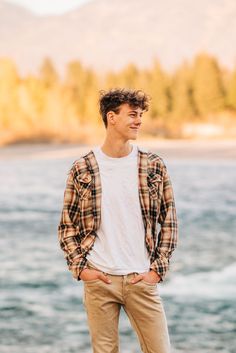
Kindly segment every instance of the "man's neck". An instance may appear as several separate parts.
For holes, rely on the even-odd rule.
[[[130,154],[132,150],[132,146],[129,141],[125,142],[125,143],[122,141],[109,141],[109,139],[105,139],[105,140],[102,146],[101,145],[102,152],[109,156],[109,157],[118,158],[124,157]]]

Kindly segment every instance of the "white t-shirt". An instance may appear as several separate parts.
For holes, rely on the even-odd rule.
[[[100,173],[102,190],[101,209],[101,224],[97,232],[97,236],[94,245],[86,257],[90,262],[99,269],[107,273],[120,275],[132,272],[145,272],[149,270],[150,264],[149,255],[145,243],[145,231],[141,211],[138,188],[138,150],[136,145],[132,145],[133,147],[131,153],[125,157],[117,158],[110,157],[103,152],[99,146],[93,149],[99,168]]]

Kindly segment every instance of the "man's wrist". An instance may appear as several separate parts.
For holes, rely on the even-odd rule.
[[[161,283],[161,277],[155,270],[151,269],[150,268],[150,272],[154,272],[156,276],[158,284],[160,281]]]
[[[83,271],[89,268],[85,266],[85,267],[80,270],[78,276],[78,280],[82,280],[81,276],[82,272],[85,272]]]

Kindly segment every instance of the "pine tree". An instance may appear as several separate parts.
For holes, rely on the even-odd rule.
[[[196,114],[196,109],[194,105],[193,96],[192,77],[192,73],[191,68],[187,62],[186,62],[176,70],[173,76],[172,80],[171,91],[172,107],[171,118],[172,116],[171,122],[176,124],[181,123],[192,120]]]
[[[134,89],[140,88],[139,85],[139,71],[135,64],[131,63],[130,63],[126,65],[125,68],[120,71],[117,76],[117,82],[116,82],[120,87],[124,87]]]
[[[19,106],[18,91],[18,87],[20,80],[16,67],[10,59],[5,58],[1,58],[0,61],[0,127],[1,137],[5,130],[10,132],[16,123],[19,118]]]
[[[236,66],[230,77],[229,82],[227,88],[226,98],[227,104],[230,108],[236,110]]]
[[[50,58],[46,57],[43,62],[40,68],[40,77],[41,79],[44,83],[46,87],[46,88],[50,88],[57,84],[59,77],[55,68]]]
[[[148,77],[149,91],[152,98],[152,103],[150,111],[150,116],[153,118],[158,118],[158,117],[162,119],[167,116],[167,114],[170,109],[170,88],[169,84],[170,84],[169,78],[162,68],[159,62],[155,59],[152,67],[149,72]]]
[[[200,116],[205,116],[209,113],[219,112],[224,109],[225,105],[225,101],[224,92],[220,69],[216,59],[206,54],[202,53],[197,56],[194,63],[193,74],[193,95],[197,110]]]

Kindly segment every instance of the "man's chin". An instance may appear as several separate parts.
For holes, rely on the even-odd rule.
[[[138,136],[132,136],[128,139],[132,140],[136,140]]]
[[[130,139],[132,140],[136,140],[138,136],[138,135],[137,131],[136,133],[130,134]]]

